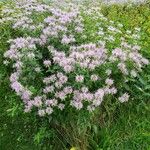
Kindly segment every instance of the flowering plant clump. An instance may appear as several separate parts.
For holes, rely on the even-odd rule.
[[[82,109],[86,109],[91,112],[101,105],[102,102],[109,96],[115,95],[121,103],[129,100],[129,93],[125,91],[123,85],[127,82],[129,78],[135,78],[142,69],[144,65],[146,65],[150,62],[140,54],[141,47],[137,44],[140,39],[140,28],[135,28],[135,31],[126,31],[121,23],[116,23],[103,16],[99,7],[93,7],[87,8],[81,5],[75,5],[69,4],[68,7],[51,6],[34,1],[27,1],[16,2],[15,7],[2,10],[6,17],[3,17],[0,22],[2,23],[11,22],[13,28],[18,31],[23,31],[23,36],[18,38],[9,40],[10,48],[3,56],[7,59],[4,64],[9,63],[9,59],[13,64],[14,72],[10,75],[11,88],[20,96],[24,103],[25,107],[25,112],[29,112],[34,109],[38,111],[39,116],[51,115],[56,109],[62,110],[66,108],[72,109],[74,108],[78,110]],[[35,15],[40,18],[40,23],[32,16]],[[11,15],[11,12],[15,12],[19,12],[17,16]],[[87,26],[87,22],[90,22],[91,26]]]

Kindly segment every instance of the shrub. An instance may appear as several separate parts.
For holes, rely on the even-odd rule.
[[[9,7],[2,10],[3,16],[1,20],[1,24],[11,24],[13,29],[22,36],[9,40],[10,48],[4,55],[6,59],[4,63],[8,65],[11,62],[14,71],[12,73],[10,77],[11,87],[21,98],[23,100],[25,107],[24,112],[37,111],[39,116],[55,115],[64,109],[68,110],[68,112],[81,109],[90,111],[91,112],[98,108],[105,99],[112,99],[117,97],[120,102],[126,102],[130,98],[128,91],[125,90],[125,86],[131,78],[135,78],[138,76],[138,72],[141,72],[143,67],[150,62],[139,53],[141,48],[138,44],[140,37],[140,28],[136,28],[132,31],[124,29],[122,24],[118,22],[114,22],[104,17],[100,11],[99,7],[94,7],[88,8],[70,4],[67,8],[58,6],[42,4],[36,1],[24,1],[13,4],[13,8]]]

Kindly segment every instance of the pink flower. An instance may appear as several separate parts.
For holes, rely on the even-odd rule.
[[[58,107],[61,111],[62,110],[64,109],[65,105],[61,103],[58,105]]]
[[[45,116],[45,110],[41,109],[39,110],[38,111],[38,115],[42,117]]]
[[[91,93],[86,93],[85,98],[87,101],[92,101],[94,97],[95,96]]]
[[[26,101],[29,100],[32,94],[31,92],[27,90],[23,90],[21,94],[22,95],[21,98]]]
[[[102,101],[104,94],[104,90],[103,89],[99,89],[95,92],[94,97],[95,95],[95,99],[101,99]]]
[[[105,81],[105,83],[109,86],[113,85],[114,81],[111,79],[107,78]]]
[[[51,61],[50,60],[46,60],[42,63],[47,67],[51,66]]]
[[[42,106],[42,97],[38,96],[34,98],[34,103],[33,101],[34,106],[38,107]]]
[[[78,82],[83,82],[84,80],[84,76],[80,75],[77,75],[75,79],[77,83]]]
[[[91,75],[91,79],[92,81],[96,81],[100,78],[95,74],[92,74],[94,75]]]
[[[65,94],[71,94],[73,91],[72,87],[70,86],[66,87],[63,89],[63,90]]]
[[[48,106],[52,105],[54,103],[52,102],[56,100],[46,100],[45,104]]]
[[[48,115],[52,114],[53,110],[51,107],[47,107],[45,111]]]
[[[83,106],[82,102],[74,101],[72,101],[71,104],[73,106],[77,109],[80,110]]]
[[[131,73],[131,76],[135,78],[136,76],[137,78],[137,72],[135,70],[131,70],[130,75]]]
[[[69,65],[65,65],[67,66],[64,66],[64,70],[66,73],[70,73],[73,69],[73,67]]]
[[[58,81],[56,82],[55,83],[55,87],[59,89],[62,88],[63,84],[59,81]]]
[[[11,74],[10,78],[10,82],[16,82],[19,78],[19,74],[20,73],[16,72],[12,74]]]
[[[110,90],[111,95],[112,94],[116,94],[117,93],[117,89],[114,87],[113,86]]]
[[[54,92],[54,86],[46,86],[43,90],[43,92],[47,94],[47,93],[51,93]]]
[[[141,59],[143,60],[141,60],[144,65],[148,65],[149,64],[149,60],[144,58]]]
[[[23,87],[17,80],[15,83],[14,81],[11,85],[11,87],[14,91],[15,89],[15,92],[19,94],[19,93],[23,91]]]
[[[82,87],[81,90],[83,93],[87,93],[88,92],[88,88],[86,87]]]
[[[95,110],[95,106],[91,105],[90,104],[87,108],[87,109],[89,112],[93,112]]]
[[[109,77],[110,74],[111,76],[112,70],[108,69],[107,68],[106,73]]]
[[[65,75],[62,76],[59,78],[59,82],[63,83],[62,84],[66,83],[68,79],[67,76],[63,76]]]
[[[118,98],[121,103],[126,102],[128,101],[130,96],[129,97],[128,93],[124,93],[121,97]]]

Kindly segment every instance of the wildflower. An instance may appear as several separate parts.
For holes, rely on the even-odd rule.
[[[124,75],[128,75],[128,71],[125,64],[123,63],[119,63],[117,66],[121,71]]]
[[[91,75],[91,79],[92,81],[96,81],[100,78],[95,74],[92,74],[94,75]]]
[[[29,100],[32,94],[31,92],[27,90],[23,90],[21,94],[21,98],[25,101]]]
[[[48,115],[52,114],[53,110],[51,107],[47,107],[45,111]]]
[[[35,70],[35,71],[39,73],[41,71],[40,67],[36,67]]]
[[[109,76],[112,72],[112,70],[108,69],[107,69],[105,73]]]
[[[3,64],[7,66],[9,63],[9,62],[10,61],[6,60],[2,62],[4,63]]]
[[[67,66],[64,66],[64,70],[66,73],[70,73],[73,69],[73,67],[69,65],[65,65]]]
[[[90,104],[87,108],[87,109],[89,112],[93,112],[95,110],[95,106],[91,105]]]
[[[46,100],[45,103],[48,107],[49,106],[53,104],[53,101],[56,101],[54,100]]]
[[[15,83],[14,81],[11,85],[11,87],[14,91],[15,89],[15,92],[19,94],[19,93],[23,91],[23,87],[17,80]]]
[[[55,81],[55,87],[59,89],[64,86],[63,85],[61,82],[57,81],[56,83]]]
[[[58,107],[61,111],[62,110],[64,109],[65,105],[61,103],[58,105]]]
[[[46,60],[42,63],[47,67],[51,66],[51,61],[50,60]]]
[[[84,76],[80,75],[77,75],[75,78],[76,82],[83,82],[84,80]]]
[[[38,96],[34,98],[34,103],[33,101],[34,106],[38,107],[42,106],[42,97]]]
[[[15,70],[10,77],[11,87],[22,99],[25,105],[25,112],[30,112],[34,107],[38,107],[38,115],[43,116],[52,114],[55,109],[63,110],[66,104],[70,103],[70,105],[78,110],[83,109],[86,105],[86,109],[91,112],[95,110],[102,102],[107,95],[113,95],[120,92],[118,87],[113,86],[114,82],[120,82],[118,81],[121,77],[120,85],[128,80],[125,80],[131,77],[136,77],[139,71],[142,71],[143,66],[149,64],[149,61],[140,54],[141,47],[136,44],[138,39],[140,38],[140,29],[136,28],[134,32],[128,31],[123,35],[122,24],[115,25],[113,21],[110,21],[100,13],[99,8],[93,7],[87,10],[83,9],[81,14],[79,8],[70,5],[65,8],[55,7],[40,3],[35,0],[27,0],[29,1],[16,2],[16,7],[13,9],[2,11],[2,18],[0,20],[1,24],[11,20],[12,28],[17,28],[17,30],[21,30],[21,33],[28,31],[29,32],[40,33],[39,37],[17,37],[19,38],[9,40],[10,47],[4,54],[6,61],[3,62],[7,64],[10,59],[13,64],[13,69]],[[93,20],[99,22],[95,25],[97,32],[89,32],[89,35],[82,31],[86,31],[86,26],[84,26],[84,15],[91,18]],[[26,88],[33,86],[33,90],[36,86],[36,81],[34,86],[34,82],[29,82],[37,78],[42,80],[45,85],[45,87],[38,90],[38,96],[35,92],[33,97],[32,92]],[[32,15],[33,12],[37,14],[52,14],[47,17],[40,23],[34,22]],[[128,93],[124,93],[121,97],[118,98],[120,102],[124,102],[128,101],[129,97]],[[101,75],[102,82],[98,84],[94,84],[94,89],[92,86],[87,80],[88,75],[91,81],[95,82],[99,80],[99,75]],[[96,37],[96,35],[100,35],[96,39],[95,43],[84,43],[91,40],[87,37]],[[117,81],[113,80],[113,76],[118,73],[120,73],[121,70],[123,77],[120,76]],[[18,10],[15,17],[11,15],[14,10]],[[57,42],[51,43],[50,39],[52,39]],[[134,44],[128,42],[128,37]],[[115,48],[112,51],[110,44]],[[78,41],[75,40],[82,38],[83,40]],[[115,47],[115,41],[117,41],[117,47]],[[52,67],[51,71],[48,67]],[[72,78],[72,77],[74,77],[75,83]],[[50,43],[55,46],[49,45]],[[41,63],[43,60],[43,66]],[[114,68],[111,70],[108,68]],[[35,69],[35,73],[31,73],[34,71]]]
[[[83,93],[87,93],[88,92],[88,88],[86,87],[82,87],[81,90]]]
[[[16,82],[19,78],[19,73],[17,72],[15,72],[11,74],[10,78],[10,82]]]
[[[102,101],[104,94],[104,90],[102,89],[98,89],[94,95],[95,97],[95,99],[101,99]]]
[[[54,86],[46,86],[43,90],[44,93],[50,93],[54,92]]]
[[[74,39],[73,35],[71,35],[68,37],[65,35],[64,34],[61,42],[63,44],[68,44],[74,42],[75,42],[75,37]]]
[[[31,59],[35,58],[35,54],[30,52],[30,53],[27,54],[27,57]]]
[[[110,86],[115,82],[111,79],[107,78],[105,81],[105,83],[109,86]]]
[[[72,87],[70,86],[66,87],[63,89],[63,90],[65,94],[71,94],[73,91]]]
[[[39,110],[38,111],[38,115],[42,117],[45,116],[45,110],[41,109]]]
[[[121,103],[126,102],[128,101],[130,96],[129,97],[128,93],[124,93],[121,97],[118,98]]]
[[[59,78],[60,83],[64,84],[65,83],[66,83],[68,79],[66,75],[65,77],[64,75],[60,77]]]
[[[130,75],[131,73],[131,76],[135,78],[136,76],[137,78],[137,72],[135,70],[131,70]]]
[[[83,106],[82,102],[76,101],[72,101],[71,104],[73,106],[77,109],[80,110]]]
[[[144,65],[148,65],[149,63],[148,59],[142,58],[142,60],[141,60]]]
[[[109,89],[109,93],[112,94],[112,95],[117,93],[117,89],[115,87],[111,87],[113,88]]]
[[[83,32],[83,28],[78,26],[78,27],[75,28],[75,31],[79,33],[82,33]]]

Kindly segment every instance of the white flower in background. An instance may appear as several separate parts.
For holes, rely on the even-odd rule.
[[[129,95],[128,93],[125,93],[120,97],[118,99],[121,103],[126,102],[128,101],[130,96]]]

